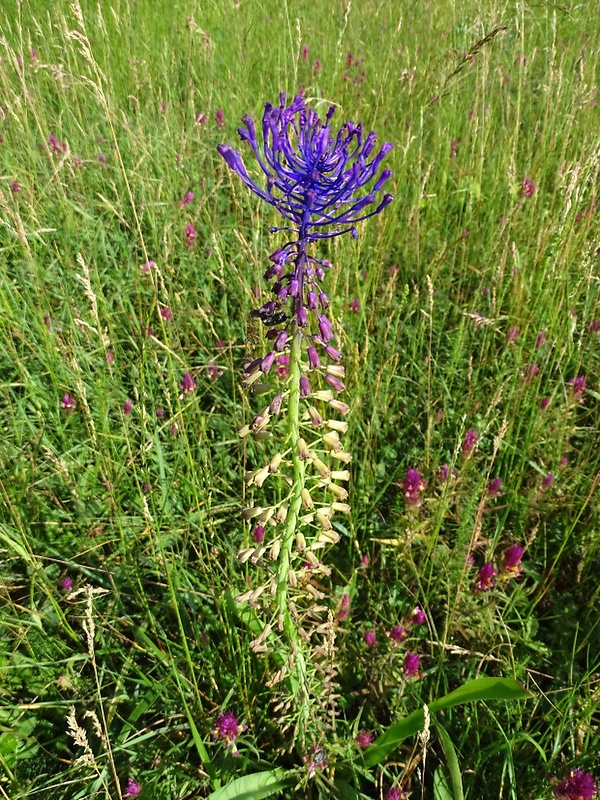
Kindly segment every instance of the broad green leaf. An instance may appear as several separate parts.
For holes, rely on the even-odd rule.
[[[462,778],[457,755],[454,745],[449,735],[443,726],[436,722],[436,727],[445,754],[452,790],[452,794],[453,800],[464,800],[464,796],[462,784]]]
[[[436,769],[434,774],[433,789],[434,800],[456,800],[449,788],[446,776],[442,767],[441,766]]]
[[[485,677],[470,681],[447,695],[432,702],[429,706],[429,710],[432,714],[438,711],[457,705],[478,700],[502,700],[525,699],[532,696],[515,681],[511,679]],[[407,738],[417,733],[422,729],[424,721],[423,709],[418,709],[407,717],[396,722],[371,745],[364,753],[364,762],[367,767],[371,767],[375,765],[392,752]]]
[[[286,770],[279,768],[273,770],[250,774],[237,779],[209,795],[208,800],[259,800],[279,793],[288,786],[292,778]]]

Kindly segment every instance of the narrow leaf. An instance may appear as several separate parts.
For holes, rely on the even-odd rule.
[[[452,790],[452,795],[455,800],[464,800],[461,771],[456,751],[453,743],[448,733],[440,724],[436,722],[436,727],[445,754]]]

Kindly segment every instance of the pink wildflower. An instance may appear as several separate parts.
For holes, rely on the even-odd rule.
[[[77,406],[76,402],[73,399],[69,394],[65,394],[61,400],[61,408],[68,412],[73,411]]]
[[[192,250],[194,246],[195,242],[197,238],[197,232],[195,228],[192,224],[188,224],[184,229],[185,243],[187,249]]]
[[[420,508],[422,504],[420,497],[421,492],[425,490],[427,485],[417,469],[409,468],[402,483],[403,494],[409,507],[416,508]]]
[[[488,591],[496,585],[496,581],[494,576],[499,572],[493,565],[492,562],[487,562],[479,570],[474,590],[476,594]]]
[[[421,657],[418,654],[408,651],[405,656],[403,666],[403,670],[404,676],[408,679],[415,677],[421,678],[423,673],[419,670]]]
[[[521,198],[528,198],[532,197],[536,190],[536,185],[529,177],[525,177],[521,186],[520,193]]]
[[[367,646],[371,648],[376,645],[376,633],[373,631],[365,631],[364,636],[364,640]]]
[[[362,731],[357,734],[356,742],[359,747],[364,748],[369,747],[372,743],[374,739],[374,735],[370,732]]]
[[[560,781],[556,782],[552,789],[558,800],[592,800],[600,792],[600,788],[596,785],[593,776],[589,773],[579,769],[574,769],[564,778]]]
[[[509,547],[504,554],[501,571],[504,578],[507,579],[513,577],[517,577],[522,571],[521,559],[522,559],[524,548],[516,544]]]
[[[193,192],[189,191],[182,198],[179,203],[179,208],[182,209],[186,208],[190,203],[194,200],[195,196]]]
[[[64,576],[61,580],[60,584],[62,589],[66,592],[72,591],[74,584],[73,579],[69,576]]]
[[[226,711],[218,714],[212,733],[215,740],[221,739],[225,742],[226,746],[230,747],[234,756],[238,755],[236,740],[240,733],[247,730],[247,725],[240,725],[235,715],[230,711]]]
[[[190,394],[194,391],[196,387],[196,383],[192,375],[187,371],[183,376],[182,380],[180,384],[184,394]]]
[[[476,429],[471,429],[466,432],[463,443],[462,449],[462,453],[464,457],[468,456],[477,444],[478,440],[478,435]]]
[[[124,798],[137,798],[141,793],[142,789],[142,785],[129,777],[127,785],[126,790],[123,795]]]
[[[223,112],[220,108],[217,108],[216,111],[215,115],[216,123],[219,127],[224,127],[225,123]]]

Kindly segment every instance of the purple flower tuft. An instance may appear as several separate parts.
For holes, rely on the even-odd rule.
[[[525,177],[523,181],[521,186],[520,193],[521,198],[528,198],[532,197],[536,190],[536,185],[529,177]]]
[[[142,789],[142,785],[129,777],[127,785],[126,790],[123,794],[123,798],[137,798],[141,793]]]
[[[244,128],[238,129],[241,139],[248,142],[267,180],[267,189],[263,189],[248,175],[240,154],[224,143],[217,148],[229,166],[255,194],[273,206],[301,232],[302,236],[312,240],[335,236],[351,228],[340,230],[340,226],[351,226],[382,210],[393,199],[391,195],[384,195],[375,208],[376,197],[391,174],[388,169],[382,172],[370,192],[364,193],[366,187],[376,177],[382,160],[393,146],[385,142],[374,157],[370,158],[375,148],[376,133],[364,136],[362,126],[347,122],[335,133],[329,124],[336,108],[331,105],[323,121],[313,109],[307,109],[304,99],[298,95],[287,107],[285,94],[281,94],[279,107],[266,103],[262,123],[263,145],[259,145],[254,120],[248,115],[243,118]]]
[[[73,398],[69,394],[65,394],[62,398],[60,404],[62,409],[68,412],[73,411],[77,406],[77,405]]]
[[[74,583],[73,579],[69,576],[64,576],[66,577],[62,578],[60,583],[61,587],[65,592],[69,592],[73,590]]]
[[[411,619],[414,624],[421,625],[427,625],[427,618],[423,610],[418,606],[416,606],[411,613]]]
[[[359,747],[364,748],[369,747],[372,743],[374,739],[374,735],[370,732],[362,731],[357,734],[356,742]]]
[[[515,544],[509,547],[504,554],[501,571],[504,578],[517,577],[522,571],[521,561],[524,551],[524,547]]]
[[[407,628],[399,625],[395,625],[391,629],[385,633],[392,641],[396,645],[404,640],[408,634]]]
[[[572,396],[574,399],[581,400],[583,396],[583,393],[586,387],[586,381],[585,376],[581,375],[577,375],[579,376],[569,379],[568,383],[572,388]]]
[[[128,416],[132,413],[133,406],[133,402],[129,399],[124,402],[123,409],[125,415]]]
[[[499,476],[489,482],[488,487],[488,493],[490,497],[495,497],[503,493],[500,491],[502,486],[502,480]]]
[[[421,660],[419,655],[410,651],[408,651],[405,656],[403,666],[403,670],[404,676],[408,679],[415,677],[421,678],[422,674],[419,669]]]
[[[184,229],[185,243],[187,249],[192,250],[195,244],[197,236],[197,232],[195,228],[192,224],[188,224]]]
[[[373,631],[365,631],[364,636],[365,643],[368,647],[372,647],[376,645],[376,633]]]
[[[192,375],[187,371],[183,376],[182,380],[180,384],[184,394],[190,394],[194,391],[196,387],[196,383]]]
[[[493,565],[492,562],[487,562],[479,570],[474,590],[476,594],[488,591],[496,585],[496,581],[494,576],[499,572]]]
[[[402,483],[403,494],[409,507],[418,508],[422,506],[422,504],[420,496],[421,492],[425,490],[427,485],[417,469],[409,468]]]
[[[464,457],[468,456],[477,444],[478,440],[478,434],[475,429],[471,429],[466,432],[463,442],[462,453]]]
[[[235,715],[230,711],[226,711],[218,714],[212,733],[214,738],[223,740],[227,746],[231,748],[233,755],[238,756],[236,744],[236,740],[240,733],[248,729],[246,725],[240,725]]]
[[[574,769],[563,779],[557,782],[552,786],[552,790],[559,800],[592,800],[600,792],[600,788],[596,785],[593,776],[589,773],[579,769]]]

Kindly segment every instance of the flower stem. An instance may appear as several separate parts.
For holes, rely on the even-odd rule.
[[[292,330],[292,339],[290,357],[288,416],[288,442],[291,448],[293,471],[293,489],[280,551],[277,575],[276,601],[279,627],[282,631],[289,650],[288,663],[295,673],[292,682],[300,717],[298,727],[298,733],[302,742],[306,726],[306,718],[309,710],[306,664],[295,623],[288,606],[288,578],[293,547],[297,530],[302,501],[302,493],[305,483],[305,463],[300,457],[297,445],[300,434],[300,380],[302,373],[302,337],[297,327]]]

